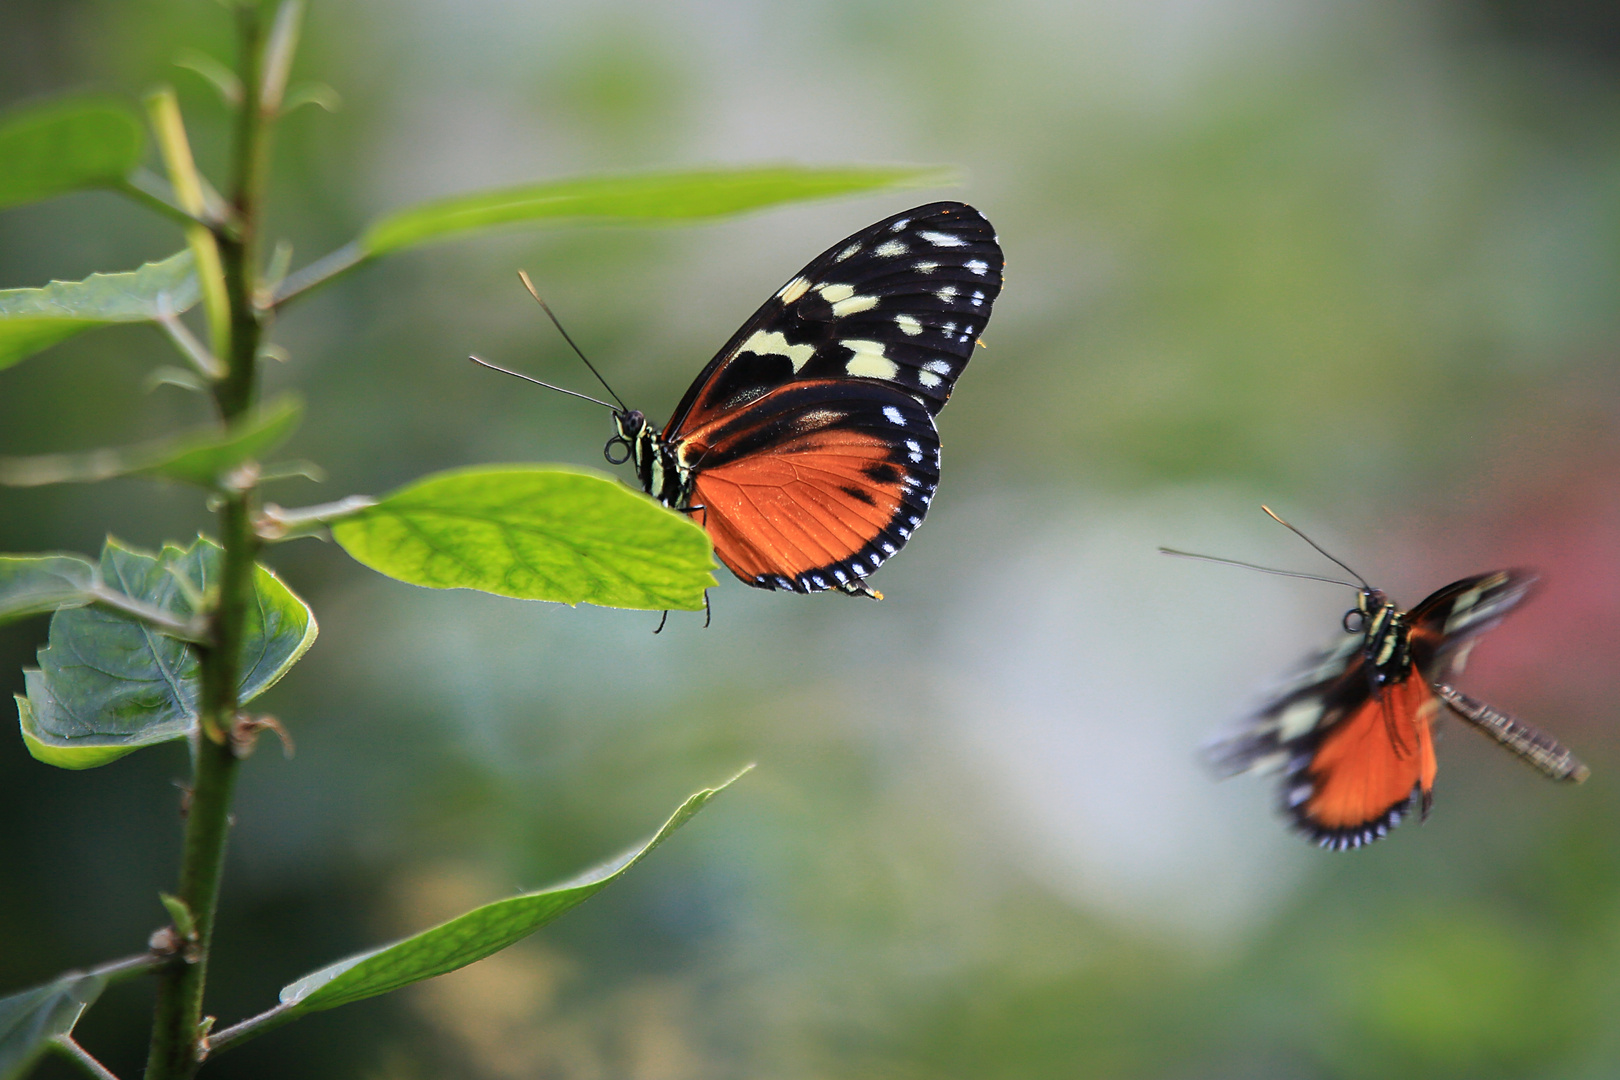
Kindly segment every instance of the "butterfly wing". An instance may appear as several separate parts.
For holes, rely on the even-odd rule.
[[[939,444],[928,409],[898,389],[846,380],[798,381],[772,391],[743,410],[720,415],[688,434],[686,452],[697,464],[693,511],[712,537],[717,555],[740,579],[756,587],[810,592],[831,588],[871,595],[861,581],[903,546],[924,517],[938,481]]]
[[[1496,626],[1509,612],[1529,595],[1537,580],[1534,574],[1520,570],[1504,570],[1465,578],[1437,590],[1413,608],[1408,617],[1413,661],[1428,682],[1443,681],[1461,672],[1470,651],[1480,635]]]
[[[1299,830],[1325,848],[1340,850],[1362,846],[1386,834],[1408,811],[1415,791],[1427,798],[1436,772],[1430,727],[1438,700],[1418,670],[1374,693],[1363,656],[1363,635],[1347,635],[1337,647],[1322,654],[1242,727],[1205,748],[1213,765],[1224,773],[1281,773],[1282,806]]]
[[[1001,287],[1003,259],[993,228],[977,210],[960,202],[938,202],[909,210],[875,223],[828,249],[788,282],[750,318],[695,379],[662,434],[672,443],[792,382],[847,379],[888,386],[917,398],[932,416],[942,408],[984,328]]]
[[[1524,761],[1553,779],[1582,782],[1589,773],[1589,769],[1555,739],[1446,684],[1452,676],[1460,673],[1477,636],[1490,629],[1530,594],[1536,581],[1535,575],[1521,570],[1505,570],[1463,579],[1436,591],[1411,611],[1413,661],[1435,685],[1438,695],[1455,715],[1520,757]]]

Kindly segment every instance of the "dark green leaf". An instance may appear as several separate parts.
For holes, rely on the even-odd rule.
[[[26,742],[36,758],[63,767],[88,769],[141,747],[185,737],[196,725],[200,667],[195,653],[187,644],[122,611],[97,606],[58,611],[51,621],[47,646],[39,651],[40,668],[25,671],[26,699],[19,698],[19,719]],[[197,611],[194,601],[216,586],[222,549],[201,537],[188,550],[169,545],[156,555],[125,547],[109,538],[98,569],[105,586],[184,620]],[[260,565],[255,574],[256,604],[249,609],[242,653],[240,700],[249,701],[274,684],[312,644],[318,628],[308,608],[269,571]]]
[[[332,535],[357,561],[401,581],[433,588],[469,588],[511,597],[626,608],[700,610],[705,589],[713,585],[711,550],[707,536],[697,524],[607,476],[593,472],[548,466],[506,465],[439,473],[409,485],[333,523]]]
[[[737,776],[716,787],[693,794],[648,841],[605,864],[551,888],[503,899],[473,910],[429,930],[383,948],[354,956],[311,974],[282,989],[280,1001],[296,1007],[289,1012],[306,1013],[355,1002],[458,969],[513,944],[577,906],[614,881],[700,810],[713,796],[736,780]]]
[[[294,432],[302,416],[302,404],[289,395],[224,429],[209,430],[135,446],[73,454],[44,455],[28,458],[0,459],[0,485],[29,486],[67,482],[93,482],[126,475],[147,475],[217,488],[223,475],[246,461],[256,459],[278,446]]]
[[[575,178],[453,197],[397,211],[371,224],[359,242],[365,255],[382,254],[467,231],[528,222],[571,220],[616,221],[676,221],[728,215],[778,204],[883,189],[937,185],[950,182],[952,174],[937,168],[897,167],[813,167],[783,165],[775,166]]]
[[[105,985],[105,978],[100,975],[64,975],[51,983],[0,999],[0,1080],[16,1080],[26,1074],[53,1037],[70,1033],[85,1009],[97,999]]]
[[[38,200],[77,189],[119,185],[140,161],[143,148],[143,129],[134,111],[115,101],[75,101],[49,105],[17,114],[0,124],[0,208]]]
[[[0,555],[0,623],[29,615],[53,611],[63,607],[84,605],[92,599],[90,591],[96,583],[96,568],[85,559],[74,555],[51,554],[22,556]]]
[[[76,333],[111,323],[153,321],[166,311],[177,314],[190,308],[198,300],[198,287],[189,250],[129,272],[94,274],[79,282],[55,281],[44,287],[0,290],[0,370]]]

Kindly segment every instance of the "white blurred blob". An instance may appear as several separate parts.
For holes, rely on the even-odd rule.
[[[1318,854],[1286,830],[1274,811],[1273,782],[1242,778],[1219,784],[1198,759],[1198,749],[1213,733],[1238,719],[1267,684],[1332,635],[1336,627],[1321,618],[1326,586],[1171,559],[1155,551],[1161,543],[1235,557],[1265,557],[1255,546],[1259,508],[1234,493],[1173,490],[1128,497],[1055,492],[1039,513],[1004,498],[962,507],[953,516],[953,533],[974,521],[982,532],[975,544],[1001,546],[1000,556],[960,563],[994,568],[962,594],[944,621],[950,636],[938,677],[943,705],[967,761],[979,770],[1005,810],[1008,842],[1028,861],[1028,870],[1076,901],[1217,945],[1256,926],[1286,901],[1289,890]],[[1302,546],[1292,567],[1314,569],[1313,554]]]

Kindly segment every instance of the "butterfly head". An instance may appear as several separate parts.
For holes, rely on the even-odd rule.
[[[613,414],[615,433],[608,441],[604,448],[604,456],[610,464],[619,465],[639,456],[637,452],[638,445],[649,428],[645,415],[638,410],[615,410]]]
[[[1356,606],[1345,612],[1342,622],[1344,630],[1348,633],[1367,633],[1374,625],[1387,610],[1393,610],[1393,606],[1385,593],[1378,589],[1364,588],[1358,591]]]
[[[631,462],[645,491],[666,506],[684,510],[690,503],[693,471],[681,462],[676,451],[639,410],[624,410],[614,412],[615,433],[604,448],[604,455],[611,464]]]

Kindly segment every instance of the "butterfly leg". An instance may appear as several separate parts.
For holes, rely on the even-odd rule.
[[[667,622],[669,612],[667,608],[663,613],[657,628],[653,631],[655,635],[661,633]]]
[[[707,590],[704,591],[705,610],[705,618],[704,629],[708,629],[711,623],[712,615],[712,610]]]

